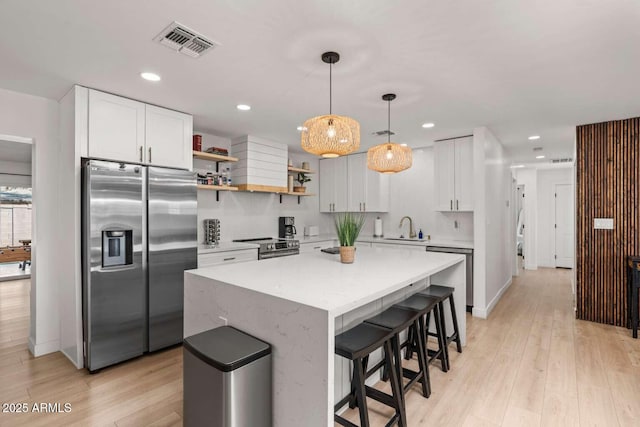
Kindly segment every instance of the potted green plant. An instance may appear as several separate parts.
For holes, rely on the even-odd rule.
[[[355,242],[365,222],[365,214],[346,213],[340,214],[335,217],[335,225],[336,231],[340,244],[340,258],[342,263],[353,263],[355,252]]]
[[[293,192],[300,193],[305,193],[307,188],[303,185],[307,182],[311,182],[311,178],[307,176],[307,174],[303,172],[299,172],[297,176],[296,181],[301,185],[293,187]]]

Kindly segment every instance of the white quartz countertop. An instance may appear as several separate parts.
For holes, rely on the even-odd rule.
[[[320,252],[305,253],[300,255],[190,270],[185,274],[193,274],[227,284],[266,294],[327,311],[334,316],[338,316],[416,282],[423,278],[439,272],[465,259],[463,255],[405,250],[401,248],[357,248],[354,264],[342,264],[337,255]]]
[[[416,246],[435,246],[453,248],[474,249],[474,244],[472,240],[460,240],[436,237],[429,240],[421,240],[423,241],[408,239],[403,240],[395,239],[391,240],[387,238],[374,237],[370,235],[360,235],[357,241],[361,242],[405,245]],[[321,234],[317,236],[301,236],[296,238],[301,244],[308,243],[314,243],[324,241],[337,240],[337,236],[334,234]]]
[[[295,239],[299,240],[300,244],[311,243],[336,240],[337,238],[338,237],[333,234],[319,234],[321,235],[311,236],[300,236]]]
[[[221,252],[225,252],[241,250],[250,249],[258,249],[259,245],[254,243],[234,242],[221,242],[215,246],[205,245],[203,244],[198,246],[198,254],[214,253]]]

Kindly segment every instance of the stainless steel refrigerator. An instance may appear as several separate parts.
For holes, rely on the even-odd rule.
[[[122,163],[82,159],[82,235],[83,313],[84,351],[85,366],[92,371],[153,351],[183,342],[183,295],[184,271],[197,267],[197,193],[195,176],[192,172]]]

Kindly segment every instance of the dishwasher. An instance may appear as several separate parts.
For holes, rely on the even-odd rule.
[[[458,254],[465,255],[466,261],[466,308],[468,312],[471,312],[473,307],[473,249],[463,248],[459,248],[436,246],[427,246],[425,251]]]

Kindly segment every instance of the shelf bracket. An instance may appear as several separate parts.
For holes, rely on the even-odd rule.
[[[282,196],[282,192],[281,194],[280,192],[279,197],[280,204],[282,204],[283,201]]]
[[[218,202],[220,201],[219,196],[219,190],[216,190],[216,201]]]

